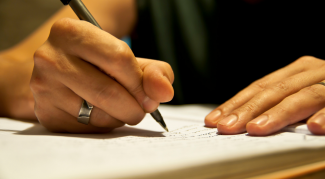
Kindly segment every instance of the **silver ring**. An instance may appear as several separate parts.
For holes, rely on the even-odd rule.
[[[325,82],[320,82],[318,83],[315,84],[320,84],[325,86]]]
[[[78,122],[82,123],[86,125],[88,125],[90,119],[90,115],[92,111],[93,107],[94,106],[85,100],[83,100],[79,113],[78,120]]]

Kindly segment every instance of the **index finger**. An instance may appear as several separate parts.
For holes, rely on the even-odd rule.
[[[261,79],[256,81],[240,92],[206,116],[205,120],[205,124],[210,127],[216,127],[219,121],[220,121],[225,117],[229,116],[232,112],[241,107],[245,104],[251,104],[253,103],[248,103],[250,100],[251,102],[255,95],[255,101],[261,101],[257,94],[263,91],[264,92],[271,86],[279,85],[280,89],[283,83],[278,83],[281,81],[288,81],[289,77],[293,77],[294,75],[298,75],[308,70],[317,68],[324,63],[324,61],[310,56],[304,56],[292,63],[287,66],[272,73],[266,76]],[[316,78],[312,80],[305,80],[304,84],[300,83],[295,86],[296,91],[297,90],[321,80]],[[276,95],[275,98],[271,97],[272,101],[277,98],[278,100],[277,102],[283,98]],[[261,95],[261,98],[265,98],[265,92]],[[249,109],[251,107],[246,105]],[[303,74],[299,76],[304,76]]]
[[[139,66],[135,57],[127,44],[106,32],[87,22],[67,18],[60,20],[54,24],[51,30],[51,34],[49,39],[50,43],[64,51],[68,54],[78,57],[98,67],[107,74],[116,80],[131,93],[142,107],[144,102],[148,102],[148,98],[143,89],[142,80],[143,73]],[[146,110],[155,110],[150,106],[146,105]],[[158,104],[150,103],[156,106]],[[56,38],[60,36],[63,38]]]
[[[292,95],[287,97],[280,103],[267,111],[247,124],[247,130],[249,134],[254,135],[268,135],[277,131],[286,126],[307,118],[324,107],[325,103],[324,86],[317,84],[307,87]]]

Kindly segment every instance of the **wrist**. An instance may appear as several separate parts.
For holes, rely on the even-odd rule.
[[[10,58],[10,54],[7,50],[3,53],[0,53],[0,102],[1,100],[0,108],[0,116],[5,117],[21,119],[36,119],[34,112],[33,105],[34,101],[33,96],[29,87],[29,83],[32,71],[33,65],[32,60],[26,60],[24,61],[16,59]]]

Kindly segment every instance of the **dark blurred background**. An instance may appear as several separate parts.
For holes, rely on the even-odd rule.
[[[31,33],[44,22],[59,9],[64,5],[58,0],[0,0],[0,50],[8,48],[14,45],[26,37]]]

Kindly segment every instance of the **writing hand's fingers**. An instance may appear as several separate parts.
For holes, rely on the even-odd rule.
[[[150,100],[144,92],[142,82],[143,73],[139,66],[137,61],[127,44],[87,22],[70,19],[61,19],[53,25],[49,39],[49,42],[60,51],[80,58],[98,67],[104,72],[116,80],[133,95],[141,106],[146,103],[144,110],[153,112],[157,106],[154,103],[150,103]],[[147,105],[149,104],[153,104],[154,106]],[[60,36],[60,38],[56,37]]]
[[[144,112],[132,95],[120,84],[103,73],[90,64],[73,56],[67,55],[63,56],[55,51],[51,50],[47,50],[47,46],[45,43],[35,54],[35,62],[33,74],[33,79],[49,78],[47,80],[53,83],[58,81],[67,87],[77,95],[86,100],[112,117],[126,123],[133,125],[139,123],[144,116]],[[57,96],[61,95],[64,96],[64,94],[60,94],[62,90],[54,89],[47,89],[48,92]],[[75,108],[72,110],[67,111],[74,116],[80,110]],[[81,106],[81,98],[79,102],[71,101],[67,103],[75,103],[71,106]],[[55,102],[57,101],[51,101],[52,105],[57,106],[61,106]],[[32,79],[31,83],[32,89],[35,83]],[[35,96],[39,96],[42,92],[36,92]],[[52,59],[61,59],[54,62]],[[41,86],[46,86],[46,84],[42,84]],[[58,84],[53,86],[59,86]]]
[[[269,110],[265,112],[258,117],[247,124],[247,132],[252,135],[268,135],[277,131],[290,124],[292,124],[307,118],[324,107],[325,105],[325,87],[319,84],[317,84],[307,87],[292,95],[287,97],[280,103]],[[308,122],[310,128],[312,132],[319,134],[325,134],[324,125],[318,125],[325,121],[319,120],[316,115]]]
[[[115,125],[111,127],[98,127],[91,125],[85,125],[77,122],[76,118],[68,113],[57,108],[51,105],[37,105],[36,103],[35,107],[35,111],[36,113],[40,123],[51,132],[58,132],[79,133],[104,133],[112,131],[114,128],[122,126]],[[44,113],[44,111],[46,111],[49,113]]]
[[[60,95],[53,93],[48,93],[44,87],[38,87],[35,85],[31,85],[33,86],[32,90],[34,92],[38,91],[38,95],[34,96],[36,101],[34,109],[35,109],[35,113],[40,123],[49,130],[53,132],[59,132],[82,133],[99,133],[108,132],[115,128],[120,127],[124,125],[124,123],[120,121],[113,118],[99,109],[98,108],[94,108],[90,116],[91,120],[89,125],[85,125],[78,122],[77,123],[78,109],[81,106],[77,104],[83,100],[75,94],[69,89],[61,85],[60,90],[61,91]],[[48,83],[47,87],[53,87]],[[53,103],[54,103],[59,106],[54,106]],[[72,115],[70,111],[74,111]]]
[[[35,113],[40,123],[44,126],[51,131],[56,132],[86,133],[92,132],[108,132],[115,128],[120,127],[124,125],[124,123],[114,118],[100,109],[96,107],[94,107],[91,113],[90,118],[90,122],[87,126],[78,122],[77,123],[77,119],[81,105],[82,99],[72,91],[68,88],[55,79],[50,79],[55,75],[51,74],[44,74],[41,72],[39,72],[36,65],[33,72],[33,76],[31,80],[31,87],[36,102],[35,105]]]
[[[294,82],[296,77],[292,77],[296,74],[303,73],[315,68],[318,68],[320,64],[323,64],[323,61],[312,57],[302,57],[296,61],[286,67],[274,72],[255,82],[240,92],[231,99],[226,102],[217,108],[208,115],[205,120],[206,125],[210,127],[216,127],[220,121],[230,116],[227,120],[233,122],[240,121],[236,127],[235,125],[233,129],[226,127],[228,125],[220,125],[221,131],[226,131],[229,133],[243,132],[245,123],[279,102],[285,97],[304,87],[314,83],[317,79],[319,81],[322,79],[320,78],[309,80],[309,76],[300,75],[303,76]],[[247,119],[242,119],[238,120],[238,113],[246,113],[246,117],[244,115],[240,117]],[[302,84],[298,83],[300,79],[305,82]],[[282,93],[279,95],[274,93],[278,91]],[[288,86],[288,90],[286,90],[286,86]],[[223,121],[227,124],[229,122]],[[233,113],[237,113],[233,115]]]
[[[39,101],[43,99],[51,99],[51,104],[58,108],[59,109],[69,114],[73,117],[74,124],[81,124],[75,119],[77,119],[81,105],[83,101],[83,99],[81,98],[72,91],[66,87],[62,85],[59,89],[57,84],[56,87],[60,92],[60,94],[54,93],[42,95],[38,95],[38,98],[43,98],[39,100]],[[90,120],[88,125],[91,125],[96,127],[105,128],[111,128],[111,129],[123,126],[124,124],[125,123],[113,117],[101,109],[95,106],[94,106],[90,115]],[[44,96],[47,95],[49,96]]]
[[[34,69],[30,85],[34,94],[36,103],[35,112],[40,121],[51,130],[75,132],[90,131],[97,127],[109,129],[121,126],[125,123],[132,125],[139,123],[143,118],[146,112],[153,112],[161,102],[169,101],[173,95],[173,90],[171,84],[173,80],[173,75],[170,66],[162,62],[145,60],[137,60],[130,49],[125,43],[87,22],[68,19],[63,19],[56,22],[53,26],[48,40],[35,52],[34,59]],[[93,111],[90,116],[90,128],[84,126],[78,129],[77,118],[83,99],[94,105]],[[50,115],[57,111],[57,115]]]
[[[137,58],[138,61],[141,69],[142,69],[144,75],[143,76],[143,84],[145,92],[148,96],[151,99],[156,102],[167,102],[173,99],[174,91],[172,85],[172,84],[174,80],[174,75],[171,67],[168,63],[160,61],[141,58]]]

